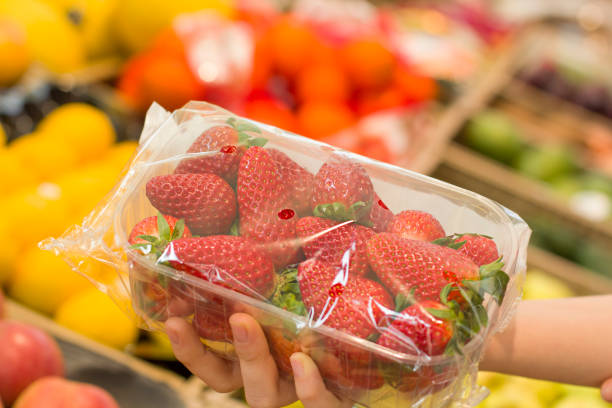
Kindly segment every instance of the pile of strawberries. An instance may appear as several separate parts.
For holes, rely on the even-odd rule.
[[[494,240],[477,234],[448,235],[436,217],[423,211],[407,210],[394,214],[377,195],[365,167],[339,153],[333,153],[314,175],[277,149],[263,147],[266,142],[257,126],[232,118],[224,125],[208,128],[187,151],[195,154],[180,161],[173,174],[152,177],[145,186],[148,200],[161,214],[140,221],[133,229],[128,242],[143,255],[176,271],[170,275],[149,271],[137,262],[131,262],[135,294],[140,308],[149,318],[164,320],[168,315],[192,316],[194,326],[204,340],[232,342],[227,320],[234,311],[234,301],[211,293],[196,283],[199,278],[270,303],[308,319],[310,327],[326,326],[395,351],[427,359],[437,355],[460,355],[464,346],[488,323],[485,303],[489,297],[501,303],[508,281]],[[456,373],[449,365],[427,371],[426,365],[408,370],[387,358],[382,358],[362,346],[306,330],[298,330],[290,324],[264,325],[271,350],[281,371],[290,375],[289,356],[296,351],[309,352],[330,384],[343,388],[373,389],[382,386],[385,380],[397,387],[410,389],[447,385],[439,377],[452,378]]]

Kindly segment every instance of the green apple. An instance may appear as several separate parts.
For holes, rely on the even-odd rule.
[[[559,177],[570,174],[575,171],[576,167],[575,161],[571,152],[564,147],[559,145],[545,145],[540,147],[526,150],[518,156],[514,164],[517,170],[529,177],[547,182]]]
[[[470,120],[465,129],[463,135],[463,139],[466,145],[479,152],[496,160],[510,164],[520,152],[522,148],[522,139],[513,122],[503,114],[492,110],[488,110],[481,113]]]

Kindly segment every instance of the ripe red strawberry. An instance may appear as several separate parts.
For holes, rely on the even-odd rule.
[[[236,215],[236,200],[233,190],[223,179],[213,174],[174,174],[154,177],[147,183],[146,194],[153,206],[163,213],[180,218],[184,218],[186,223],[195,234],[202,235],[212,235],[226,233],[229,229]]]
[[[439,299],[442,291],[448,284],[464,287],[469,287],[481,295],[485,292],[490,293],[497,301],[501,302],[509,278],[501,269],[502,263],[498,262],[487,265],[480,268],[472,261],[454,249],[427,242],[408,239],[392,233],[381,233],[371,238],[367,243],[367,252],[370,265],[381,281],[391,292],[395,296],[402,294],[408,297],[413,290],[415,299],[419,301]]]
[[[384,330],[377,342],[380,345],[404,353],[413,354],[417,355],[423,353],[429,356],[434,356],[444,353],[448,343],[453,336],[453,327],[452,322],[446,319],[438,318],[431,314],[429,310],[446,310],[447,307],[436,301],[427,300],[422,302],[414,304],[405,309],[394,318],[390,326]]]
[[[231,342],[233,339],[233,335],[228,321],[229,317],[225,315],[224,311],[199,305],[195,307],[195,311],[192,324],[201,338],[213,341],[220,341]]]
[[[401,212],[393,217],[387,228],[387,232],[394,233],[406,238],[423,241],[433,241],[445,236],[445,232],[439,221],[432,215],[426,212],[411,210],[407,210]]]
[[[315,177],[312,201],[311,205],[314,215],[341,221],[353,220],[358,221],[367,220],[374,196],[374,191],[372,183],[364,167],[360,164],[338,155],[334,155],[322,165]]]
[[[386,205],[379,196],[375,192],[374,198],[369,216],[369,220],[372,226],[372,229],[376,232],[385,232],[389,224],[394,216],[392,211],[388,209]]]
[[[276,162],[281,178],[288,186],[288,191],[291,201],[291,207],[301,216],[307,215],[311,212],[310,205],[312,198],[312,192],[314,180],[314,176],[308,171],[295,162],[284,153],[276,149],[268,149],[267,151]]]
[[[167,262],[174,268],[185,272],[196,277],[253,297],[269,297],[274,287],[274,268],[272,262],[248,240],[242,237],[220,235],[195,238],[185,238],[172,241],[157,262]]]
[[[339,269],[315,259],[310,259],[301,263],[298,268],[298,280],[303,302],[307,309],[312,309],[314,319],[325,325],[354,335],[361,338],[365,338],[376,332],[376,327],[385,314],[387,310],[394,310],[393,302],[387,291],[377,282],[358,276],[347,275]]]
[[[179,230],[177,230],[175,235],[175,225],[180,221],[176,218],[168,215],[162,215],[166,222],[166,224],[161,223],[161,234],[160,231],[160,215],[145,218],[136,224],[131,231],[128,240],[129,245],[144,244],[151,242],[150,240],[143,239],[142,236],[148,237],[152,237],[163,240],[167,243],[174,239],[191,237],[191,233],[188,227],[182,226],[179,222]]]
[[[295,209],[291,208],[292,204],[288,186],[283,179],[275,161],[266,150],[260,147],[250,147],[244,155],[240,163],[237,185],[237,196],[240,218],[240,235],[260,245],[262,250],[269,254],[275,265],[281,267],[291,263],[298,262],[301,254],[296,241],[296,230],[297,218]]]
[[[238,145],[238,132],[233,127],[227,126],[215,126],[204,131],[186,152],[191,153],[211,152],[212,154],[199,157],[189,158],[182,160],[174,171],[178,174],[201,173],[209,173],[217,175],[221,177],[230,184],[235,184],[240,160],[246,148]]]
[[[260,138],[252,138],[249,133],[262,133],[257,127],[245,121],[239,121],[233,118],[227,120],[228,126],[215,126],[204,131],[189,148],[187,153],[210,153],[198,157],[188,158],[181,161],[175,170],[176,174],[207,173],[218,175],[231,185],[235,185],[240,161],[247,148],[254,145],[263,146],[267,140]]]
[[[296,352],[302,352],[302,347],[297,335],[289,332],[284,329],[274,327],[266,328],[266,335],[270,351],[274,359],[281,374],[290,378],[294,375],[290,361],[290,356]]]
[[[349,264],[349,274],[354,275],[365,276],[370,270],[368,263],[366,251],[366,241],[375,234],[372,229],[353,223],[341,223],[328,219],[316,217],[304,217],[297,222],[297,233],[303,242],[302,248],[307,258],[314,258],[334,266],[340,266],[346,253],[350,253]]]
[[[365,278],[339,273],[339,269],[314,259],[310,259],[301,263],[298,268],[298,280],[303,302],[308,309],[316,325],[321,324],[365,339],[377,333],[377,328],[385,315],[393,309],[393,301],[384,288],[376,282]],[[370,352],[358,346],[352,346],[331,338],[326,338],[321,355],[312,354],[322,373],[332,384],[340,388],[372,389],[381,387],[383,383],[382,376],[373,362],[374,358]]]
[[[499,254],[498,249],[493,239],[481,235],[469,234],[465,234],[457,237],[454,242],[458,244],[464,243],[456,250],[469,258],[480,266],[492,263],[500,257]]]
[[[188,228],[184,226],[184,221],[170,216],[164,216],[158,213],[158,216],[149,217],[142,220],[133,227],[127,242],[135,248],[140,248],[145,255],[152,253],[157,257],[161,254],[170,241],[183,237],[190,237],[191,233]],[[132,289],[135,302],[146,316],[154,320],[165,320],[168,316],[169,296],[166,275],[158,275],[155,271],[147,269],[132,261],[130,278],[132,283]]]

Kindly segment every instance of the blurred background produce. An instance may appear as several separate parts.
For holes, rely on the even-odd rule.
[[[612,9],[600,1],[568,1],[561,4],[497,1],[421,1],[417,2],[318,0],[277,1],[231,0],[0,0],[0,214],[0,286],[8,298],[43,314],[63,326],[123,352],[135,354],[187,376],[187,372],[175,361],[166,336],[139,331],[119,308],[61,260],[37,247],[39,240],[59,234],[82,219],[110,191],[135,152],[144,114],[153,101],[172,111],[190,100],[207,100],[251,118],[378,159],[412,168],[427,155],[431,174],[496,199],[525,217],[533,229],[531,267],[526,284],[525,298],[562,297],[574,294],[612,293],[612,107],[612,51],[610,27]],[[596,391],[488,374],[480,380],[493,391],[482,407],[603,407]],[[116,279],[114,271],[91,265],[103,279]],[[555,21],[541,22],[554,14]]]

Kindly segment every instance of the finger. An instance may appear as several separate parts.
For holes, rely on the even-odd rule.
[[[280,382],[276,364],[270,353],[267,341],[263,331],[257,321],[247,314],[236,313],[229,319],[232,330],[236,352],[239,358],[246,399],[251,407],[261,407],[280,406],[295,400],[295,394],[292,387],[285,382]]]
[[[601,389],[601,394],[603,399],[608,402],[612,403],[612,378],[604,382]]]
[[[183,319],[174,317],[167,320],[165,325],[168,336],[171,342],[174,353],[177,359],[182,363],[195,375],[201,379],[213,389],[219,392],[229,392],[239,389],[242,385],[242,380],[240,375],[238,366],[221,358],[206,350],[205,346],[201,342],[199,337],[191,325]]]
[[[290,359],[295,380],[295,385],[297,396],[302,402],[305,408],[338,408],[343,406],[340,400],[327,389],[316,365],[312,359],[303,353],[294,353]]]

